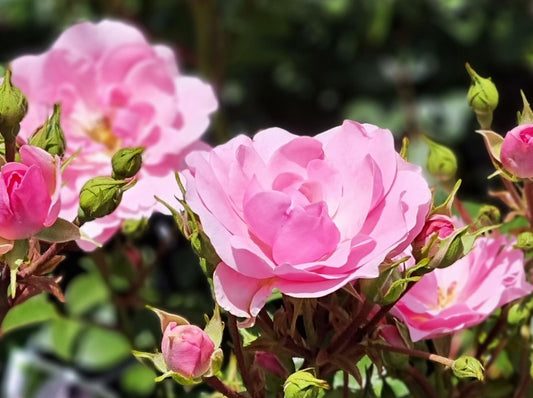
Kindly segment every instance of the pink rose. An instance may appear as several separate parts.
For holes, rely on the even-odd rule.
[[[143,166],[137,177],[139,182],[124,195],[122,202],[113,214],[83,225],[84,232],[102,244],[119,229],[123,220],[149,217],[158,207],[153,195],[171,199],[177,191],[173,172],[178,169],[186,152],[193,146],[198,144],[198,139],[208,126],[210,113],[218,106],[211,87],[199,79],[180,75],[172,49],[159,45],[151,46],[136,28],[116,21],[104,21],[97,24],[81,23],[66,30],[47,52],[40,55],[19,57],[11,63],[14,83],[24,92],[29,102],[29,111],[22,123],[21,136],[27,139],[51,112],[55,101],[62,104],[62,125],[67,139],[67,156],[80,151],[63,175],[66,185],[62,191],[62,217],[71,220],[77,215],[79,191],[85,182],[96,175],[111,175],[110,157],[121,147],[144,147]],[[80,246],[86,249],[95,248],[90,243],[80,241]]]
[[[524,125],[520,125],[509,131],[505,137],[501,149],[500,158],[504,168],[515,176],[522,178],[529,178],[533,177],[533,124],[526,124]]]
[[[59,192],[61,185],[60,159],[56,156],[52,156],[38,147],[25,145],[20,148],[21,162],[10,162],[3,165],[0,171],[1,176],[0,181],[0,237],[9,240],[26,239],[44,228],[50,226],[56,221],[60,208]]]
[[[426,275],[396,304],[391,313],[407,325],[413,341],[437,337],[467,328],[482,322],[496,309],[509,302],[529,294],[533,291],[533,286],[526,281],[524,266],[524,256],[521,250],[513,249],[514,240],[505,236],[483,237],[477,239],[474,249],[466,256],[447,268],[437,269]]]
[[[297,136],[278,128],[260,131],[253,139],[241,135],[209,152],[194,152],[186,160],[191,170],[184,172],[187,180],[187,202],[199,216],[203,227],[222,261],[217,267],[214,276],[215,295],[220,305],[237,316],[252,317],[257,314],[274,288],[293,297],[321,297],[356,279],[377,277],[379,273],[378,267],[391,252],[399,253],[409,245],[422,228],[430,205],[431,194],[419,168],[406,162],[395,152],[392,133],[372,125],[346,121],[342,126],[336,127],[315,137]]]
[[[204,331],[195,325],[177,325],[176,322],[170,322],[165,329],[161,345],[162,354],[166,364],[169,369],[187,378],[196,378],[200,377],[207,372],[211,365],[211,357],[215,350],[214,343]]]

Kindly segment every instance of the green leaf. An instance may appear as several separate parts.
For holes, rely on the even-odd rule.
[[[131,355],[131,346],[125,336],[117,332],[93,326],[86,329],[81,336],[74,358],[75,362],[81,367],[88,370],[104,370],[116,365]]]
[[[76,340],[83,328],[82,324],[73,320],[65,318],[59,318],[51,322],[49,326],[50,340],[49,342],[51,351],[60,358],[67,361],[73,358]]]
[[[128,396],[147,396],[151,394],[155,387],[155,383],[154,379],[156,376],[152,370],[138,363],[136,363],[129,367],[121,374],[120,381],[120,385],[123,391],[127,393]]]
[[[92,273],[80,275],[71,282],[66,292],[66,304],[69,312],[73,315],[82,315],[93,309],[100,304],[106,303],[111,298],[107,287],[101,277],[97,272],[92,272]]]
[[[57,318],[58,315],[56,310],[52,303],[47,300],[47,295],[43,293],[33,297],[18,305],[11,309],[7,314],[2,324],[1,330],[3,334],[12,330],[32,324],[38,323]]]
[[[59,243],[72,241],[77,240],[81,238],[79,227],[68,221],[60,218],[58,218],[55,223],[51,226],[43,229],[34,236],[43,241]]]

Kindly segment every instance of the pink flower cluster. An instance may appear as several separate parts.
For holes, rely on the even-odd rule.
[[[66,30],[47,52],[39,55],[23,56],[11,62],[14,83],[23,91],[29,101],[29,111],[22,123],[21,137],[26,138],[50,115],[54,103],[59,102],[62,106],[62,123],[67,143],[67,155],[77,155],[62,176],[66,184],[61,193],[62,202],[61,217],[71,221],[77,214],[79,192],[84,183],[91,177],[111,174],[110,157],[121,147],[144,147],[143,166],[137,176],[138,182],[126,195],[118,209],[110,215],[87,224],[83,228],[84,232],[102,244],[119,229],[123,220],[149,217],[158,207],[153,195],[171,199],[175,192],[174,171],[180,167],[184,155],[197,141],[208,125],[210,113],[216,109],[217,103],[211,87],[197,78],[182,76],[171,48],[161,45],[151,46],[137,29],[120,22],[104,21],[97,24],[89,23],[78,24]],[[79,242],[83,248],[95,248],[87,242]]]
[[[257,315],[274,288],[293,297],[320,297],[336,290],[354,279],[378,277],[379,266],[385,258],[406,248],[422,228],[430,205],[431,194],[419,168],[405,161],[395,151],[392,133],[374,126],[347,121],[342,125],[313,137],[300,137],[278,128],[263,130],[252,139],[241,135],[208,152],[196,152],[187,157],[187,202],[199,216],[205,231],[222,261],[217,267],[214,276],[215,292],[218,303],[236,316],[251,317]]]

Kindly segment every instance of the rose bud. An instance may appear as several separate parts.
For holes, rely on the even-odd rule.
[[[136,175],[140,169],[142,165],[142,154],[145,148],[139,147],[133,148],[124,148],[116,152],[113,156],[111,161],[112,163],[113,174],[112,177],[116,179],[121,179],[130,178]]]
[[[48,119],[46,121],[43,126],[36,130],[29,139],[29,144],[40,147],[49,153],[53,155],[63,156],[65,152],[66,146],[65,136],[60,124],[61,114],[61,104],[55,103],[52,116]]]
[[[167,326],[164,332],[161,347],[164,360],[169,369],[187,378],[196,378],[200,377],[208,371],[211,365],[211,357],[215,350],[215,345],[206,332],[194,325],[179,325],[175,322],[170,322]]]
[[[415,252],[420,252],[423,248],[435,243],[449,236],[454,232],[455,228],[453,221],[450,217],[444,215],[436,214],[429,217],[420,233],[413,242],[413,248]],[[434,246],[436,251],[438,244]],[[435,254],[433,253],[429,253],[430,256]]]
[[[501,149],[500,158],[504,168],[515,176],[522,178],[529,178],[533,177],[533,124],[526,124],[522,125],[519,125],[508,132],[505,137]]]
[[[6,69],[5,76],[0,88],[0,132],[6,141],[10,142],[14,141],[20,129],[20,123],[26,114],[28,109],[28,103],[26,98],[23,94],[20,89],[12,85],[11,78],[11,69]]]

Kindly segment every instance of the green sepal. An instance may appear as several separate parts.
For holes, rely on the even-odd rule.
[[[79,227],[72,223],[68,221],[61,218],[58,218],[55,223],[51,226],[43,229],[36,234],[34,236],[40,240],[47,241],[45,242],[60,243],[74,241],[82,238]]]
[[[520,90],[520,92],[523,102],[523,108],[522,112],[518,112],[517,119],[518,119],[518,123],[519,125],[528,124],[533,124],[533,112],[531,108],[523,91],[524,90]]]
[[[215,307],[212,318],[210,319],[206,317],[207,322],[206,326],[204,330],[213,342],[215,344],[215,348],[218,349],[220,346],[222,341],[224,328],[224,322],[221,320],[220,311],[218,304],[215,304]]]

